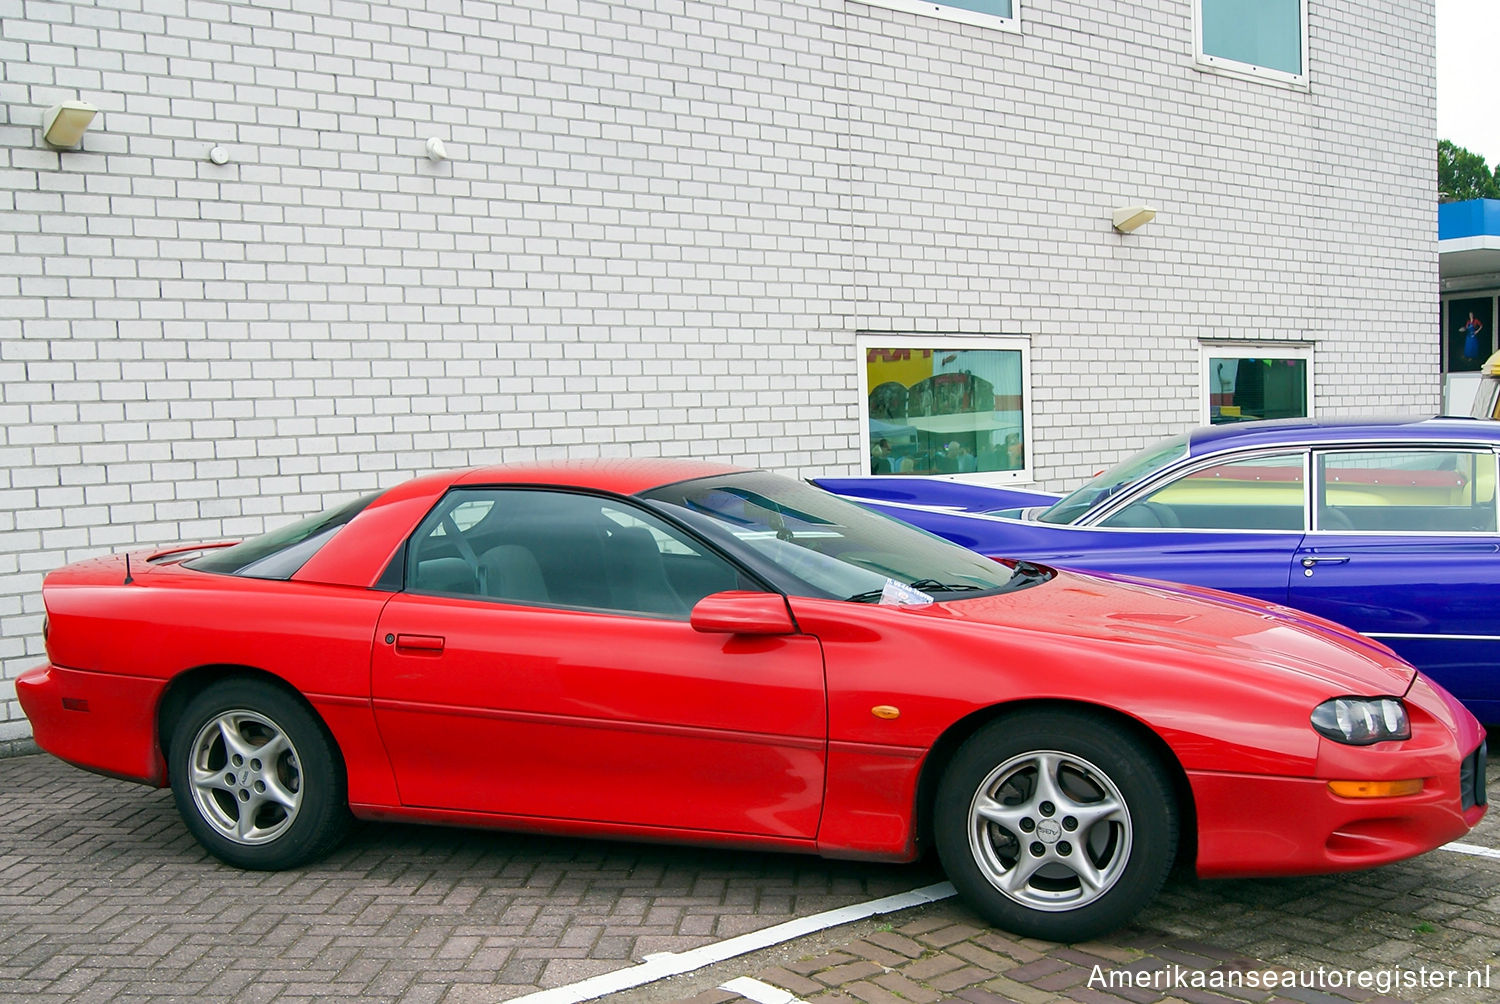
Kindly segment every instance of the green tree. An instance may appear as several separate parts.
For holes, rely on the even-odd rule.
[[[1481,198],[1500,199],[1500,166],[1494,172],[1488,166],[1483,156],[1474,153],[1447,140],[1440,140],[1437,148],[1438,174],[1438,185],[1440,198],[1457,201]]]

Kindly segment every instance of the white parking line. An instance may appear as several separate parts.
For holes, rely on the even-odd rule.
[[[1451,842],[1440,847],[1439,849],[1463,854],[1500,860],[1500,850],[1459,842]]]
[[[512,998],[507,1004],[576,1004],[694,971],[741,955],[854,921],[946,899],[956,895],[952,884],[944,882],[902,893],[797,919],[681,953],[659,953],[648,956],[641,963],[564,986]],[[759,1004],[803,1004],[786,992],[744,976],[721,986]],[[1451,852],[1500,860],[1500,850],[1454,841],[1439,848]]]
[[[719,989],[730,991],[758,1004],[805,1004],[805,1002],[786,991],[749,977],[741,977],[720,985]]]
[[[854,921],[946,899],[955,895],[954,887],[947,881],[909,891],[793,920],[681,953],[659,953],[647,956],[642,963],[564,986],[512,998],[507,1004],[575,1004],[648,984],[664,978],[691,972],[751,952]]]

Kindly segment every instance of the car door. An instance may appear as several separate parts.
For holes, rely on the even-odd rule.
[[[1316,521],[1293,562],[1290,605],[1332,619],[1382,641],[1432,677],[1488,722],[1500,721],[1500,539],[1497,534],[1495,453],[1471,448],[1422,446],[1319,451],[1315,463]]]
[[[1278,604],[1287,600],[1290,559],[1302,541],[1307,518],[1307,455],[1305,451],[1259,452],[1226,460],[1210,459],[1173,471],[1113,503],[1096,522],[1058,534],[1058,542],[1069,546],[1046,557],[1048,561],[1106,571],[1116,571],[1232,591]]]
[[[692,605],[703,593],[753,586],[724,558],[627,500],[559,490],[476,488],[451,491],[415,532],[404,553],[406,587],[384,608],[371,672],[375,712],[404,804],[441,809],[636,826],[809,838],[816,835],[823,787],[827,720],[822,655],[817,639],[799,635],[751,638],[695,632],[687,620]]]

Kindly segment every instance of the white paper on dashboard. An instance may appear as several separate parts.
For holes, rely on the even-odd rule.
[[[900,582],[888,578],[883,587],[880,600],[880,605],[925,605],[934,602],[933,597],[926,593]]]

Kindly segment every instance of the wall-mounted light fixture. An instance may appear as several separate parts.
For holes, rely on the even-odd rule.
[[[42,134],[46,143],[57,148],[75,148],[81,141],[85,131],[98,112],[96,107],[84,101],[67,101],[53,106],[47,110],[42,119]]]
[[[432,137],[427,140],[425,146],[427,158],[435,163],[446,160],[448,156],[445,145],[442,139],[438,137]]]
[[[1113,212],[1113,228],[1122,233],[1129,233],[1144,225],[1154,219],[1156,213],[1155,209],[1144,205],[1122,207]]]

